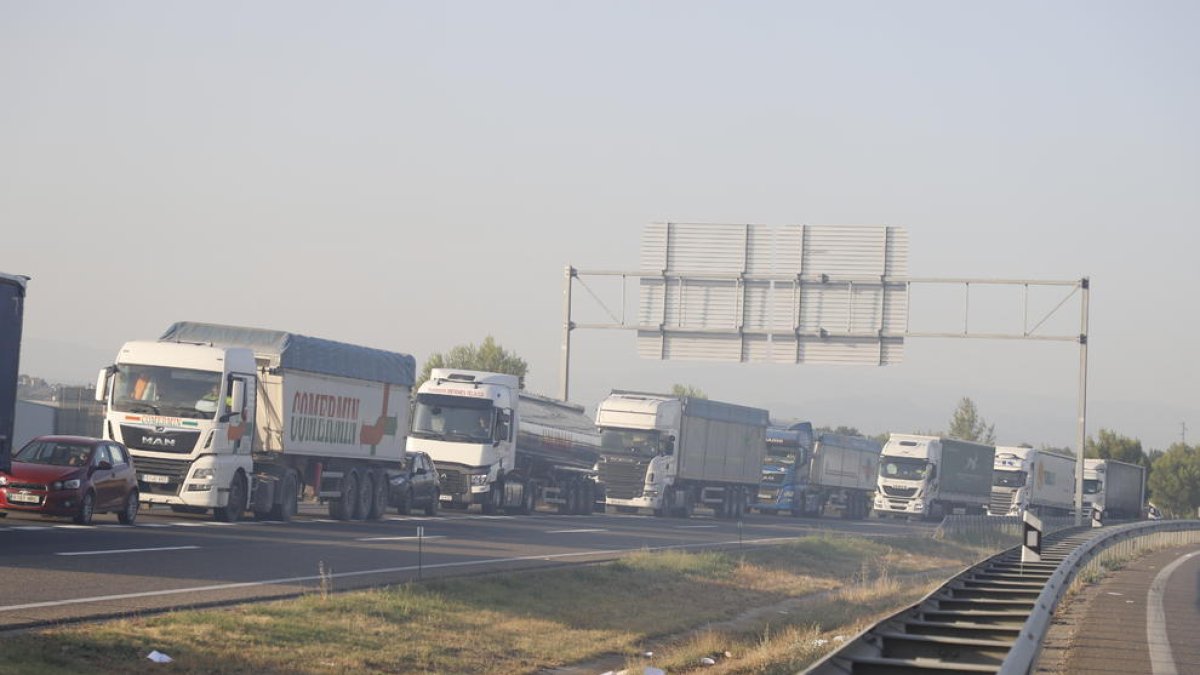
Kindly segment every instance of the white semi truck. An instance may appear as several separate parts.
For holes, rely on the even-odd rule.
[[[1074,504],[1075,480],[1075,459],[1029,447],[1001,447],[996,448],[991,496],[988,509],[990,515],[1007,516],[1018,516],[1027,511],[1046,517],[1071,515]]]
[[[874,509],[878,517],[895,516],[936,520],[950,514],[985,514],[990,499],[995,452],[994,446],[954,439],[919,435],[891,434],[880,456],[878,481]]]
[[[1084,515],[1090,517],[1093,510],[1097,509],[1101,511],[1103,519],[1128,520],[1140,518],[1145,500],[1145,470],[1143,466],[1113,460],[1099,459],[1084,459],[1084,480],[1083,493]]]
[[[602,455],[597,468],[606,493],[606,505],[629,511],[647,508],[659,516],[689,517],[696,505],[710,506],[720,518],[738,518],[748,509],[748,500],[755,495],[762,474],[768,414],[766,410],[697,398],[615,391],[599,405],[595,421],[601,432]]]
[[[561,513],[590,515],[600,494],[594,477],[600,439],[591,420],[580,406],[539,396],[521,390],[519,378],[513,375],[453,369],[432,369],[430,378],[417,391],[408,449],[428,453],[439,469],[441,504],[450,508],[465,508],[477,503],[488,515],[503,510],[510,513],[530,513],[541,503],[555,505]]]
[[[278,331],[181,321],[171,326],[158,341],[130,341],[121,348],[114,365],[99,372],[96,399],[106,401],[103,437],[125,443],[134,457],[141,503],[188,511],[211,511],[217,520],[236,521],[249,509],[259,517],[288,520],[295,514],[304,492],[328,503],[330,515],[337,519],[378,519],[386,508],[391,474],[400,469],[403,459],[415,362],[412,356]]]

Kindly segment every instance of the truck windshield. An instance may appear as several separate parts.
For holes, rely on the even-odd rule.
[[[1020,488],[1025,486],[1028,474],[1024,471],[996,470],[993,475],[993,486],[1002,487]]]
[[[1102,489],[1102,482],[1098,479],[1085,479],[1083,482],[1083,494],[1098,494]]]
[[[626,453],[643,456],[655,456],[659,454],[661,447],[661,441],[659,432],[655,430],[602,429],[601,434],[601,446],[604,451],[619,453]]]
[[[213,419],[218,409],[221,396],[222,373],[162,366],[124,364],[119,366],[115,378],[112,401],[113,411],[201,419]]]
[[[490,443],[493,438],[494,412],[491,400],[473,398],[465,396],[452,396],[436,394],[419,394],[413,414],[412,435],[420,438],[473,443]]]
[[[925,459],[900,457],[882,457],[879,466],[879,473],[882,477],[906,480],[924,480],[928,474],[928,463]]]

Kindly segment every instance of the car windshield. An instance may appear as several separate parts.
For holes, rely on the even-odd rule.
[[[434,394],[419,394],[413,415],[412,434],[417,437],[461,442],[484,443],[491,442],[493,436],[494,412],[491,401],[463,396],[450,396]]]
[[[120,366],[115,378],[112,407],[115,411],[201,419],[213,419],[218,409],[222,374],[218,372],[132,364],[125,364]]]
[[[929,466],[927,460],[916,458],[892,457],[886,457],[881,459],[879,467],[879,473],[882,477],[906,480],[924,480],[928,474]]]
[[[1008,487],[1017,488],[1025,486],[1027,478],[1027,473],[1023,471],[996,470],[993,476],[993,485],[999,487]]]
[[[601,433],[601,446],[606,451],[647,456],[654,456],[660,453],[661,447],[661,439],[658,431],[648,430],[603,429]]]
[[[77,466],[81,467],[87,464],[92,448],[91,446],[60,441],[42,441],[34,440],[27,444],[13,457],[14,461],[36,464],[59,466]]]
[[[1083,494],[1096,494],[1100,492],[1102,488],[1102,482],[1098,479],[1085,479],[1083,482]]]

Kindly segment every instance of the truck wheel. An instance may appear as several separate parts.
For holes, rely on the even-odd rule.
[[[272,507],[270,514],[271,519],[283,522],[290,522],[298,510],[298,483],[294,472],[288,471],[281,482],[279,502]]]
[[[747,496],[745,488],[739,487],[736,492],[736,496],[734,516],[735,520],[743,520],[747,511]]]
[[[408,488],[398,502],[396,506],[398,514],[407,515],[411,513],[414,498],[412,489]]]
[[[353,517],[354,505],[358,500],[358,477],[356,472],[350,471],[343,475],[340,497],[332,500],[329,505],[329,512],[331,517],[337,520],[349,520]]]
[[[499,512],[503,496],[503,484],[498,482],[493,484],[486,496],[486,499],[482,505],[482,510],[485,515],[493,515]]]
[[[595,511],[595,504],[596,500],[595,489],[595,484],[590,481],[585,481],[581,483],[583,496],[582,503],[581,515],[592,515]]]
[[[440,503],[440,495],[439,491],[435,490],[430,501],[425,508],[425,515],[430,517],[437,516]]]
[[[369,514],[371,504],[374,496],[375,484],[373,477],[369,471],[364,471],[359,474],[359,483],[358,498],[353,504],[353,513],[352,518],[355,520],[365,520]]]
[[[214,517],[217,521],[233,523],[239,521],[247,507],[248,491],[245,475],[239,470],[231,483],[226,507],[214,508]]]
[[[374,489],[371,495],[372,497],[367,515],[367,519],[372,520],[379,520],[386,511],[388,492],[388,485],[385,473],[379,470],[372,472]]]
[[[695,505],[690,494],[686,490],[682,490],[681,495],[682,505],[674,509],[673,515],[678,518],[689,519],[693,516]]]
[[[557,513],[560,515],[569,515],[573,513],[574,505],[574,496],[575,486],[574,482],[568,482],[559,488],[559,498],[565,502],[557,505]]]
[[[518,513],[524,515],[528,515],[532,513],[536,506],[536,493],[538,488],[535,482],[531,480],[523,484],[522,502]]]

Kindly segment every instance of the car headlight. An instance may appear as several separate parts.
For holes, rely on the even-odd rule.
[[[193,479],[202,480],[212,480],[215,476],[215,468],[198,468],[193,473]]]
[[[62,488],[70,490],[79,488],[81,484],[81,479],[72,479],[66,481],[62,483]]]
[[[470,476],[470,484],[473,486],[484,486],[488,485],[489,481],[489,474],[475,474]]]
[[[6,486],[8,483],[8,478],[6,475],[0,474],[0,486]]]

